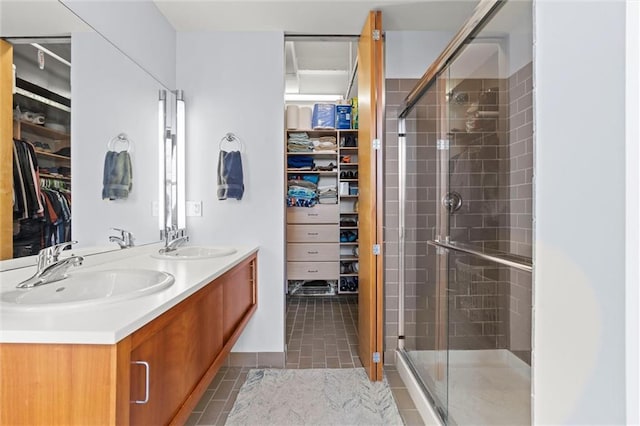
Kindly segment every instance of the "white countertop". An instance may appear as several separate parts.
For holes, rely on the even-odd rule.
[[[53,343],[76,344],[114,344],[168,310],[259,250],[257,246],[234,246],[237,252],[228,256],[198,260],[165,260],[152,258],[151,254],[156,253],[163,244],[155,244],[146,246],[114,251],[85,257],[84,265],[71,269],[67,272],[113,269],[151,269],[171,273],[175,278],[175,282],[169,287],[156,293],[124,301],[58,310],[41,309],[30,311],[18,311],[3,309],[0,302],[0,343]],[[35,267],[24,268],[0,272],[0,292],[13,291],[18,283],[34,275]]]

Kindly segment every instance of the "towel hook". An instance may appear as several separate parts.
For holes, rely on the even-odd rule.
[[[119,142],[125,144],[125,147],[119,151],[125,151],[129,152],[130,151],[131,143],[128,137],[125,133],[120,133],[115,137],[110,140],[107,145],[108,150],[113,151],[115,151],[116,146]]]
[[[223,151],[223,146],[225,142],[233,143],[236,142],[240,148],[236,149],[241,152],[244,152],[244,145],[240,139],[233,133],[229,132],[220,140],[219,145],[219,149]]]

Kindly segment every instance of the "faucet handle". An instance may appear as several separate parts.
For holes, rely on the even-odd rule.
[[[110,229],[120,232],[123,243],[128,247],[132,247],[134,244],[133,245],[134,239],[133,233],[124,229],[114,227]]]
[[[65,242],[49,247],[50,252],[50,256],[51,256],[53,261],[58,261],[59,256],[61,252],[61,251],[70,246],[79,242],[77,241],[67,241],[69,242]]]

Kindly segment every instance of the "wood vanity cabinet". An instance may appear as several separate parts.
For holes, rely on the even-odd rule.
[[[182,302],[114,345],[12,344],[0,344],[1,395],[0,424],[52,424],[149,425],[184,424],[256,309],[256,255],[254,254]]]

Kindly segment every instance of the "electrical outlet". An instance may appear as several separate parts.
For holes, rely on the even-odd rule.
[[[202,201],[187,201],[186,204],[186,215],[189,216],[202,216]]]

